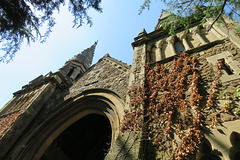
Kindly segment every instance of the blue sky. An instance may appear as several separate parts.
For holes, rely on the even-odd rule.
[[[0,63],[0,71],[1,75],[0,84],[0,108],[6,104],[14,95],[11,94],[19,90],[30,81],[42,74],[45,75],[51,71],[55,72],[64,65],[66,61],[90,46],[96,41],[98,40],[98,44],[96,48],[93,63],[95,63],[107,53],[112,57],[129,64],[132,64],[133,50],[131,44],[133,40],[140,32],[144,27],[148,33],[153,31],[155,26],[157,23],[162,10],[166,6],[160,1],[152,1],[150,10],[144,10],[142,14],[138,15],[140,6],[141,6],[144,0],[103,0],[101,4],[104,13],[99,13],[93,10],[89,10],[89,15],[92,16],[93,26],[84,25],[79,28],[72,28],[73,24],[73,18],[67,10],[66,6],[61,8],[60,14],[55,14],[56,24],[48,40],[44,44],[38,43],[40,42],[32,43],[30,47],[23,43],[21,50],[16,55],[13,61],[8,64]]]

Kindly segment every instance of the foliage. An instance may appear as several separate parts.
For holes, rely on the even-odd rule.
[[[0,3],[0,46],[1,44],[0,50],[5,54],[0,58],[0,62],[8,62],[13,59],[15,54],[20,48],[23,41],[25,40],[29,43],[40,39],[42,43],[47,39],[55,23],[55,19],[53,17],[54,11],[59,11],[61,6],[61,5],[65,5],[65,0],[1,0]],[[81,26],[86,19],[88,25],[89,24],[92,25],[91,17],[87,13],[88,9],[92,8],[96,10],[101,12],[100,4],[101,0],[69,0],[69,4],[68,8],[74,17],[73,24],[77,27]],[[40,33],[40,30],[44,25],[47,26],[45,33]]]
[[[149,10],[151,1],[149,0],[145,0],[143,5],[140,7],[139,14],[141,14],[144,9],[147,8],[148,8]]]
[[[236,89],[236,93],[232,96],[235,98],[239,100],[240,98],[240,88]]]
[[[240,101],[240,88],[236,89],[236,90],[234,94],[229,94],[225,92],[223,96],[222,97],[222,98],[227,100],[224,104],[224,109],[220,110],[220,112],[228,113],[233,114],[237,116],[239,116],[240,114],[240,110],[237,104],[235,103]]]
[[[175,34],[175,32],[178,28],[183,27],[187,32],[190,27],[191,27],[192,23],[196,22],[200,22],[199,26],[200,25],[206,22],[207,18],[214,17],[216,17],[218,14],[218,10],[222,8],[209,7],[200,6],[197,8],[195,8],[195,12],[188,16],[183,17],[172,14],[166,19],[161,22],[163,29],[169,29],[169,34]],[[219,19],[220,20],[222,20],[221,16]],[[204,10],[206,11],[203,11]]]
[[[239,20],[240,10],[240,1],[226,0],[179,0],[167,0],[169,1],[163,0],[167,5],[167,11],[174,14],[172,14],[165,20],[161,22],[162,24],[164,29],[169,27],[169,33],[174,35],[174,31],[178,28],[183,27],[187,30],[189,29],[192,21],[201,21],[201,23],[204,23],[208,18],[212,18],[214,19],[213,24],[218,20],[222,20],[223,14],[225,14],[232,18],[236,20]],[[140,9],[140,13],[146,8],[150,7],[151,0],[145,0],[143,5],[142,5]],[[212,27],[210,26],[209,30]]]
[[[171,69],[167,69],[163,64],[156,64],[156,67],[145,66],[145,81],[143,87],[133,88],[129,90],[131,110],[125,110],[125,116],[121,126],[121,132],[128,131],[134,132],[139,131],[143,131],[144,138],[150,141],[159,152],[164,152],[169,155],[170,159],[190,159],[190,157],[194,156],[201,144],[205,127],[205,122],[206,118],[211,112],[207,113],[206,111],[211,109],[216,110],[216,101],[217,91],[219,84],[219,78],[221,74],[222,65],[222,61],[217,61],[216,66],[218,73],[213,81],[206,101],[202,102],[202,97],[199,92],[199,77],[197,67],[197,63],[195,59],[184,52],[177,58],[173,62]],[[211,127],[216,127],[220,121],[217,115],[212,118]],[[238,89],[235,95],[239,100],[240,97],[240,89]],[[229,113],[229,110],[223,110],[218,112],[220,112]],[[235,108],[231,108],[233,112],[237,112]]]
[[[240,88],[237,88],[235,92],[235,94],[229,94],[225,91],[222,96],[222,98],[227,100],[224,104],[224,109],[220,110],[219,113],[228,113],[233,114],[238,116],[239,114],[240,116],[240,111],[238,105],[236,105],[236,102],[240,100]],[[220,76],[222,73],[221,69],[223,68],[223,63],[224,63],[222,59],[219,59],[216,64],[216,67],[218,71],[218,74],[215,80],[215,81],[217,80],[218,81]],[[218,87],[215,87],[215,91],[216,89]],[[214,83],[213,86],[214,88]]]
[[[202,98],[198,92],[198,76],[196,68],[196,62],[194,58],[184,53],[177,59],[174,62],[171,70],[166,69],[163,64],[159,65],[157,64],[152,70],[148,64],[146,67],[146,76],[144,88],[130,89],[129,93],[131,100],[131,105],[133,108],[132,112],[125,111],[126,114],[125,119],[122,124],[122,131],[126,130],[135,131],[142,129],[147,139],[151,141],[154,146],[157,147],[159,151],[165,151],[170,154],[171,159],[183,159],[194,153],[201,143],[202,135],[203,122],[201,110],[199,106],[201,98]],[[190,97],[185,94],[186,90],[191,92]],[[180,140],[180,142],[176,142],[176,135]]]

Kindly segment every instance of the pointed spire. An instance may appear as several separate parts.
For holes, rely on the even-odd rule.
[[[168,18],[171,14],[171,13],[163,9],[162,10],[159,20],[158,18],[158,22],[155,28],[155,30],[162,29],[161,21],[163,21],[163,20]]]
[[[163,9],[162,10],[159,20],[161,20],[166,19],[169,15],[170,17],[171,13]]]
[[[140,32],[138,36],[142,36],[147,34],[146,30],[145,29],[144,27],[141,32]]]
[[[86,69],[90,67],[92,63],[93,58],[96,46],[98,42],[97,40],[92,46],[86,49],[80,53],[76,55],[72,58],[65,63],[67,63],[71,61],[76,61],[74,62],[82,63],[86,68]]]

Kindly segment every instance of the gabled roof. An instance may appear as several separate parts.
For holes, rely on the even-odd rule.
[[[116,59],[111,57],[109,54],[105,54],[103,58],[102,59],[106,58],[107,59],[111,60],[112,62],[117,63],[117,64],[122,66],[123,67],[127,69],[130,69],[130,66],[128,64]]]
[[[162,10],[159,20],[162,20],[167,18],[171,13],[165,10]]]
[[[171,13],[165,10],[162,10],[160,17],[158,20],[158,22],[155,28],[155,30],[162,28],[161,27],[161,23],[160,25],[161,21],[162,21],[167,18],[171,15]]]
[[[67,90],[66,89],[66,94],[64,98],[66,100],[71,97],[73,97],[79,94],[83,91],[89,90],[90,89],[99,88],[111,90],[124,96],[127,91],[128,82],[130,67],[129,65],[123,62],[109,56],[111,55],[107,54],[101,58],[97,63],[93,65],[85,72],[74,81],[72,86]]]

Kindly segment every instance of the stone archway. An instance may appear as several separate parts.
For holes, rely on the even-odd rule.
[[[103,160],[110,147],[112,134],[111,127],[110,123],[107,117],[101,115],[95,114],[89,114],[76,122],[70,126],[60,134],[48,148],[45,152],[41,158],[41,160],[51,160],[55,159],[62,160],[80,160],[78,159],[85,160]]]
[[[60,144],[59,140],[64,139],[59,137],[65,137],[67,131],[74,132],[71,130],[77,130],[75,134],[80,134],[81,127],[86,127],[86,124],[84,124],[87,120],[92,121],[90,126],[97,124],[101,127],[105,127],[106,132],[98,133],[102,135],[106,133],[110,135],[110,139],[104,141],[103,144],[107,144],[109,146],[103,145],[102,149],[105,150],[99,154],[104,155],[109,148],[115,141],[120,131],[119,127],[121,122],[123,118],[124,110],[124,105],[122,99],[119,95],[114,92],[108,90],[102,89],[94,89],[85,91],[81,94],[72,98],[66,102],[59,105],[57,110],[53,111],[53,114],[49,117],[43,122],[39,125],[26,133],[27,137],[22,139],[20,145],[26,146],[20,150],[18,148],[16,152],[12,152],[17,155],[11,155],[17,160],[26,160],[30,159],[35,160],[40,160],[45,158],[47,160],[48,154],[55,142]],[[76,152],[70,153],[70,157],[75,157]],[[88,131],[92,132],[96,130],[89,128]],[[80,125],[80,131],[75,126],[76,125]],[[103,124],[108,124],[105,126],[101,125]],[[73,160],[76,158],[71,158],[69,159]],[[73,126],[73,129],[68,130]],[[91,144],[94,145],[94,140]],[[78,145],[78,143],[73,145]]]

